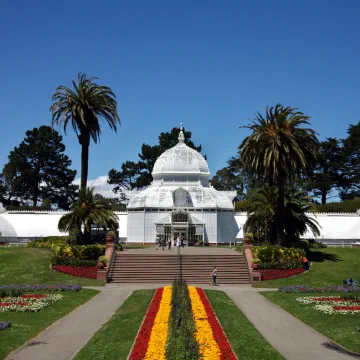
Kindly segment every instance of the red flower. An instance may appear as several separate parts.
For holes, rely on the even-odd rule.
[[[96,279],[97,277],[97,267],[77,267],[65,265],[58,265],[56,266],[51,267],[56,271],[68,274],[74,276],[87,278]]]
[[[297,268],[295,269],[263,269],[259,272],[261,272],[261,280],[269,280],[283,278],[291,276],[297,275],[305,271],[303,268]]]
[[[159,288],[156,292],[146,314],[140,330],[135,341],[129,360],[143,360],[145,357],[153,326],[154,326],[154,321],[158,312],[163,293],[163,288]]]
[[[336,310],[347,310],[351,311],[356,310],[360,310],[360,306],[334,306],[333,309]]]
[[[203,304],[206,311],[208,317],[208,321],[211,326],[213,332],[213,336],[218,345],[221,352],[220,360],[225,360],[238,360],[237,359],[231,348],[231,347],[221,327],[211,306],[203,290],[199,288],[196,288],[200,298]]]

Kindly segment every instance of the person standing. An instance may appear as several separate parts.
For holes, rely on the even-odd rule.
[[[180,240],[180,244],[183,249],[184,247],[184,240],[182,236],[181,236]]]
[[[178,236],[176,240],[176,246],[179,247],[180,245],[180,237]]]
[[[168,250],[171,250],[171,246],[172,242],[170,236],[168,239]]]
[[[305,255],[302,259],[304,270],[307,271],[309,270],[309,262],[307,258],[306,257]]]
[[[215,286],[216,286],[217,273],[217,269],[216,266],[215,266],[211,274],[213,280],[212,285]]]

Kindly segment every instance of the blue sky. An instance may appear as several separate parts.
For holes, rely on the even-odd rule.
[[[1,49],[0,64],[1,77],[0,98],[1,111],[0,170],[6,161],[10,150],[22,140],[26,130],[51,122],[50,108],[52,95],[58,85],[70,85],[80,71],[100,78],[99,83],[110,86],[117,95],[122,126],[115,135],[104,126],[101,143],[90,147],[89,178],[93,179],[107,174],[110,168],[119,168],[124,160],[136,160],[142,143],[155,144],[160,131],[167,131],[183,122],[185,127],[193,132],[194,142],[202,144],[212,174],[224,166],[229,157],[235,155],[238,145],[247,134],[240,126],[248,123],[256,111],[263,112],[266,106],[278,103],[298,108],[312,118],[312,124],[322,140],[326,137],[345,137],[348,126],[360,121],[358,110],[360,97],[359,1],[308,0],[294,1],[271,0],[257,1],[90,1],[18,1],[4,0],[1,7],[0,22]],[[66,152],[73,161],[73,168],[80,170],[80,147],[75,136],[70,130],[65,138]]]

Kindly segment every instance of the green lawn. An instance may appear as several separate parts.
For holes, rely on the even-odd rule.
[[[98,360],[103,359],[126,360],[142,322],[148,307],[156,290],[140,290],[134,292],[122,305],[108,323],[103,326],[76,356],[74,360]]]
[[[254,285],[257,287],[276,287],[294,285],[316,286],[335,285],[341,285],[343,280],[347,279],[351,276],[360,282],[360,248],[326,248],[317,250],[311,251],[308,257],[312,264],[311,270],[305,273],[293,277],[275,280],[261,281]]]
[[[296,301],[296,298],[302,296],[326,296],[326,294],[294,294],[275,292],[261,292],[261,294],[274,303],[280,306],[293,315],[329,338],[348,349],[356,352],[360,352],[360,332],[356,329],[360,327],[360,315],[342,314],[336,314],[328,315],[312,308],[315,306],[312,304],[307,305]]]
[[[205,290],[206,294],[212,306],[231,345],[233,350],[239,359],[254,360],[264,359],[265,360],[273,360],[284,359],[262,336],[228,296],[224,292],[211,290]]]
[[[13,323],[11,327],[0,332],[0,359],[5,359],[9,353],[33,338],[40,332],[48,327],[54,322],[72,311],[80,305],[86,302],[98,293],[96,290],[84,289],[74,293],[66,292],[60,293],[65,296],[63,299],[51,305],[37,313],[21,312],[16,313],[12,312],[0,313],[0,321],[9,321]]]
[[[26,283],[29,284],[51,284],[59,283],[70,284],[79,284],[85,286],[95,285],[99,286],[104,285],[104,282],[96,280],[75,277],[54,271],[50,269],[50,263],[52,254],[49,250],[30,248],[6,248],[0,247],[0,284]]]

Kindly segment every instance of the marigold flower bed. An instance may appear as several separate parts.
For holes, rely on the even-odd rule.
[[[334,314],[338,313],[343,314],[353,314],[360,313],[360,305],[354,305],[360,303],[360,300],[346,300],[340,297],[300,297],[296,299],[296,300],[305,304],[315,304],[314,309],[321,311],[327,314]]]
[[[262,269],[260,270],[261,276],[261,280],[272,280],[277,279],[284,278],[297,275],[302,273],[305,271],[304,268],[297,268],[293,269]]]
[[[166,360],[166,344],[168,337],[169,322],[171,307],[172,287],[168,286],[157,290],[149,307],[129,357],[130,360]],[[189,285],[188,289],[191,302],[192,312],[196,328],[195,338],[199,345],[200,353],[203,360],[237,360],[227,339],[203,290]]]
[[[22,296],[16,297],[6,297],[0,298],[0,312],[37,312],[48,306],[52,303],[54,303],[62,299],[64,295],[58,294],[27,294]]]
[[[68,274],[74,276],[86,278],[95,279],[97,278],[97,267],[77,267],[66,265],[55,265],[57,266],[52,266],[52,269],[56,271]]]

